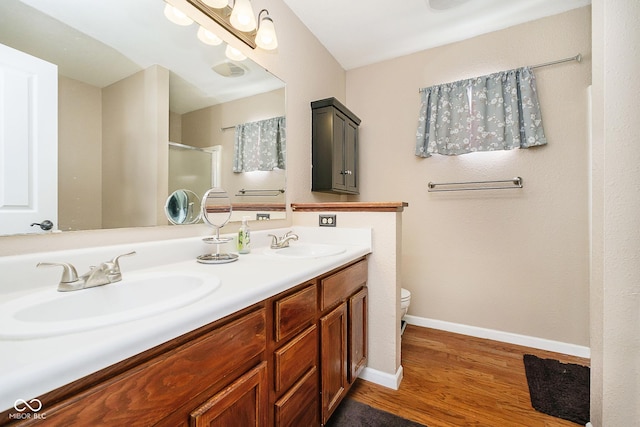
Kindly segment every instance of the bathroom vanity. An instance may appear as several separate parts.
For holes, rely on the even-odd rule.
[[[358,245],[349,237],[342,253],[318,258],[277,256],[258,248],[235,263],[219,266],[203,265],[190,260],[169,265],[171,271],[206,271],[219,277],[220,285],[209,295],[187,306],[147,318],[78,333],[21,340],[1,340],[0,394],[5,408],[8,401],[38,399],[43,408],[36,412],[19,412],[17,406],[3,411],[0,425],[91,425],[99,421],[100,425],[175,425],[311,426],[325,423],[366,364],[367,256],[370,251],[370,230],[355,232],[365,237]],[[19,371],[36,369],[30,378]],[[145,256],[147,250],[136,248],[139,255]],[[36,348],[41,349],[39,355],[29,352]],[[69,373],[77,377],[68,382]],[[123,275],[128,271],[123,261]],[[153,271],[161,267],[146,268]]]

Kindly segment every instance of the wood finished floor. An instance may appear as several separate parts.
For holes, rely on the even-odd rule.
[[[579,424],[542,414],[531,407],[523,360],[523,354],[533,354],[545,358],[553,358],[565,363],[589,364],[589,360],[576,357],[426,328],[408,325],[402,339],[402,363],[404,370],[404,377],[399,390],[392,390],[360,379],[356,381],[349,394],[353,399],[431,427],[492,426],[560,426],[575,427]]]

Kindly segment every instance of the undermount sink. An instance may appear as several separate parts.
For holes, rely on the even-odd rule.
[[[299,244],[295,243],[286,248],[276,249],[269,248],[265,249],[265,254],[285,258],[316,258],[337,255],[345,252],[346,248],[340,245],[322,244],[304,244],[306,243]]]
[[[154,272],[126,275],[122,281],[101,286],[70,292],[58,292],[55,285],[0,304],[0,339],[29,339],[68,334],[136,320],[188,305],[211,293],[221,285],[218,277],[179,272]]]

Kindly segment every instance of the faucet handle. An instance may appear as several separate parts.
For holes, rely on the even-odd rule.
[[[273,234],[268,234],[269,237],[272,237],[272,246],[275,245],[277,245],[278,241],[279,240],[277,236]]]
[[[63,273],[61,278],[60,283],[71,283],[77,281],[78,279],[77,271],[73,265],[69,263],[42,262],[37,264],[37,267],[48,266],[63,266]]]
[[[119,262],[119,258],[120,258],[124,256],[128,256],[135,255],[137,251],[133,251],[131,252],[119,255],[113,258],[111,262],[113,266],[113,267],[118,273],[120,270]]]
[[[121,257],[126,256],[135,255],[137,251],[133,251],[125,254],[119,255],[113,258],[110,263],[108,263],[112,271],[111,273],[119,274],[120,272],[120,265],[119,261]]]

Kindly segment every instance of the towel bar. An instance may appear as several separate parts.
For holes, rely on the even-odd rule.
[[[508,180],[475,181],[461,182],[452,182],[440,183],[428,182],[428,192],[459,191],[486,190],[514,189],[523,188],[523,179],[520,177],[515,177]],[[503,185],[490,185],[493,184],[512,184],[511,186]],[[435,188],[439,186],[447,186],[450,188]]]

